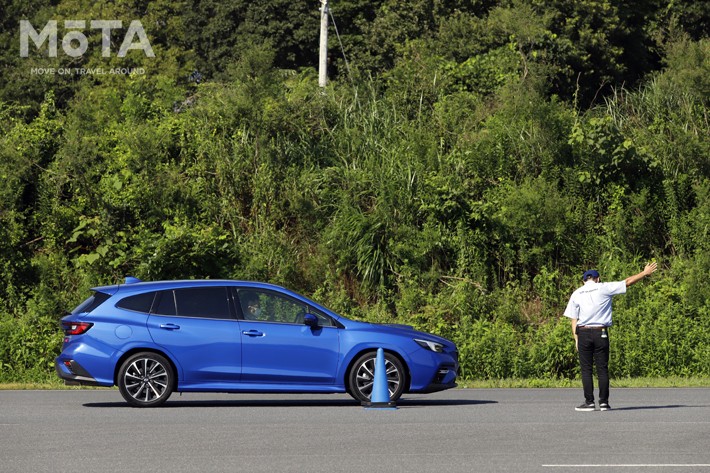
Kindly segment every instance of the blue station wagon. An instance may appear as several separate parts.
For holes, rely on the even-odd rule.
[[[459,366],[456,345],[449,340],[402,325],[380,325],[350,320],[333,312],[303,296],[279,286],[264,283],[224,280],[199,280],[143,282],[128,277],[125,284],[93,288],[93,294],[61,321],[65,336],[61,353],[56,359],[56,372],[68,385],[118,386],[123,398],[132,406],[145,407],[162,405],[173,392],[294,393],[348,393],[357,401],[368,402],[372,389],[377,348],[383,348],[390,399],[395,402],[403,393],[429,393],[454,387]]]

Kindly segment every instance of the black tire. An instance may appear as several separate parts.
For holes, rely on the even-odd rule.
[[[164,403],[172,394],[175,377],[171,366],[166,358],[158,354],[149,352],[140,352],[126,359],[119,370],[117,383],[121,394],[127,403],[135,407],[155,407]]]
[[[374,379],[374,371],[376,359],[376,352],[372,351],[361,355],[353,364],[348,374],[348,393],[356,400],[360,402],[366,402],[370,401]],[[390,399],[393,402],[399,399],[403,393],[407,383],[406,372],[402,363],[395,355],[385,352],[385,368],[387,375],[387,380]]]

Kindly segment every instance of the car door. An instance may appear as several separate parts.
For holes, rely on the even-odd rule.
[[[221,385],[239,382],[241,369],[241,338],[238,321],[233,316],[234,311],[230,301],[232,293],[227,287],[207,286],[161,291],[148,321],[148,328],[155,343],[164,348],[177,362],[182,372],[179,382],[183,384]]]
[[[283,294],[273,291],[250,289],[238,289],[237,294],[242,318],[239,322],[242,340],[242,383],[271,384],[334,385],[339,359],[339,330],[328,317],[322,314],[316,314],[320,321],[320,325],[314,328],[304,324],[304,314],[315,312],[307,304]],[[258,310],[254,310],[254,303],[258,303]]]

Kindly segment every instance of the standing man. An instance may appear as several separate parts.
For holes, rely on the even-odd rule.
[[[574,409],[578,411],[595,411],[593,375],[593,365],[596,364],[599,386],[599,407],[602,412],[612,409],[608,403],[609,391],[608,362],[609,358],[609,328],[612,324],[612,296],[626,293],[626,288],[632,285],[656,271],[658,264],[654,262],[646,265],[643,271],[622,281],[605,283],[601,283],[598,271],[594,270],[588,270],[582,275],[583,286],[574,291],[563,315],[571,319],[571,324],[580,362],[585,402]]]

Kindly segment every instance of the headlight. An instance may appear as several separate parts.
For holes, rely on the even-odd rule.
[[[427,340],[419,339],[414,339],[414,341],[422,347],[428,350],[439,353],[443,353],[444,346],[439,343]]]

